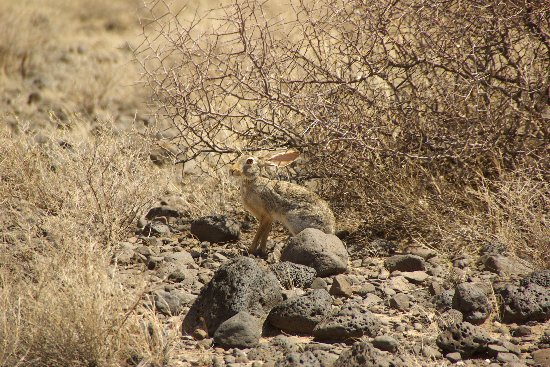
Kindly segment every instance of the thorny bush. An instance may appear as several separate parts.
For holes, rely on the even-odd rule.
[[[186,18],[171,11],[163,0],[150,4],[151,18],[143,21],[143,43],[135,50],[161,116],[178,132],[172,139],[180,148],[178,159],[182,162],[238,153],[296,147],[307,157],[298,179],[320,179],[319,189],[339,209],[358,210],[367,222],[370,231],[387,237],[404,235],[420,238],[432,244],[443,240],[441,226],[488,213],[486,202],[479,200],[478,190],[497,190],[508,177],[527,177],[540,199],[532,210],[543,214],[538,224],[547,219],[547,212],[540,204],[547,190],[544,173],[548,165],[550,57],[550,17],[546,0],[505,1],[393,0],[347,0],[293,1],[279,15],[270,4],[256,0],[244,0],[211,12],[211,17]],[[452,236],[458,244],[474,238],[460,229]],[[434,224],[432,215],[441,219]]]

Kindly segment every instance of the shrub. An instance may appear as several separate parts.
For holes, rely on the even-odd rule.
[[[506,195],[499,189],[508,185],[504,180],[520,172],[538,187],[547,157],[549,99],[547,91],[550,80],[550,30],[545,18],[548,6],[544,1],[494,2],[423,0],[365,2],[361,0],[292,1],[292,10],[281,16],[273,15],[261,1],[248,0],[215,10],[210,21],[200,17],[187,20],[171,12],[164,2],[153,2],[150,19],[143,23],[144,43],[135,51],[160,112],[179,133],[172,139],[182,147],[180,155],[182,162],[213,156],[293,147],[302,150],[306,160],[298,180],[320,179],[320,191],[332,201],[335,208],[360,214],[372,235],[420,240],[430,245],[458,250],[466,244],[452,226],[472,222],[467,218],[490,215],[486,203],[477,195],[487,189],[495,196]],[[543,239],[527,237],[522,240],[529,246],[541,246]],[[538,205],[534,209],[545,224],[548,211]],[[493,234],[478,236],[477,241],[490,240]]]

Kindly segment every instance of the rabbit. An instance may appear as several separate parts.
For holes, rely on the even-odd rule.
[[[279,222],[285,226],[291,234],[295,235],[307,228],[315,228],[332,235],[335,229],[335,220],[334,215],[326,201],[304,187],[290,182],[273,180],[261,176],[261,168],[267,166],[285,166],[298,159],[299,153],[295,151],[288,151],[283,153],[278,153],[267,159],[262,159],[254,156],[246,158],[240,163],[235,164],[230,170],[230,174],[240,178],[240,190],[244,206],[259,222],[259,228],[249,248],[249,253],[256,254],[259,248],[261,254],[266,254],[266,246],[268,235],[271,230],[273,221]]]

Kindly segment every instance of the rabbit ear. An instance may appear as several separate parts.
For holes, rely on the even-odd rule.
[[[273,166],[284,167],[288,165],[294,161],[298,158],[300,154],[298,151],[293,150],[285,152],[279,153],[278,153],[267,159],[266,158],[266,162],[268,162],[268,164]]]

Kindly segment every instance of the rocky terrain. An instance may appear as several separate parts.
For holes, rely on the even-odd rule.
[[[425,247],[398,248],[394,243],[376,239],[368,247],[356,248],[346,241],[350,234],[338,233],[341,238],[308,229],[285,242],[283,234],[272,245],[272,252],[265,259],[245,254],[252,224],[221,216],[190,219],[175,207],[161,206],[152,209],[135,236],[122,244],[114,260],[128,271],[146,271],[157,285],[148,305],[164,316],[164,322],[182,322],[179,366],[432,366],[447,365],[480,366],[549,366],[550,360],[550,270],[535,270],[529,263],[508,256],[498,243],[487,244],[478,255],[448,259]]]
[[[541,268],[547,259],[547,189],[542,178],[518,176],[511,186],[488,181],[500,195],[494,196],[483,186],[477,194],[486,199],[477,215],[488,217],[493,227],[478,237],[472,235],[489,226],[484,222],[467,222],[452,233],[465,234],[448,249],[444,240],[430,248],[409,243],[432,243],[422,237],[393,242],[377,237],[396,238],[391,228],[360,228],[366,213],[349,216],[339,203],[332,203],[341,228],[354,228],[329,235],[309,229],[292,238],[277,226],[269,241],[270,252],[259,257],[246,253],[257,225],[236,200],[236,187],[214,163],[205,175],[194,162],[177,166],[177,150],[166,149],[161,138],[173,136],[146,104],[153,98],[143,82],[135,51],[143,41],[142,30],[151,15],[138,0],[43,0],[0,1],[0,277],[0,366],[119,366],[162,367],[191,366],[328,366],[550,366],[550,270]],[[454,222],[446,220],[450,212],[438,213],[429,200],[417,200],[414,184],[400,189],[414,194],[406,227],[413,220],[446,231]],[[208,0],[177,13],[184,17],[216,5]],[[485,237],[504,238],[506,243],[470,241]],[[450,257],[459,242],[465,244],[463,255]],[[417,216],[430,208],[440,216]],[[277,2],[273,7],[288,11]]]

